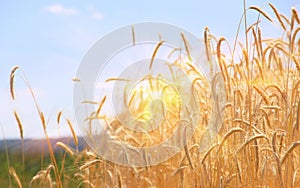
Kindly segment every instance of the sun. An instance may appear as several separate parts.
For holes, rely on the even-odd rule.
[[[131,114],[136,120],[144,122],[150,121],[152,119],[159,118],[158,116],[165,117],[167,113],[178,114],[180,113],[181,104],[182,104],[178,89],[175,84],[171,83],[160,77],[149,76],[148,78],[138,82],[130,92],[128,96],[129,99],[128,108]]]

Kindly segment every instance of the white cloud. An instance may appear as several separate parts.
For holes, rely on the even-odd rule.
[[[44,8],[45,11],[53,14],[69,15],[76,15],[78,12],[78,10],[74,8],[72,8],[64,7],[63,5],[59,4],[52,4],[54,5],[50,5]]]
[[[87,10],[91,12],[94,11],[95,11],[95,7],[93,5],[89,5],[88,7],[87,5]]]
[[[99,12],[96,12],[92,13],[91,17],[94,19],[99,20],[101,20],[103,18],[103,14],[102,14]]]

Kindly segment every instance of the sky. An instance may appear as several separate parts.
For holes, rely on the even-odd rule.
[[[231,44],[234,40],[238,25],[243,12],[243,0],[235,0],[219,1],[215,0],[203,1],[199,0],[171,1],[154,0],[150,1],[117,0],[113,1],[52,1],[48,0],[42,1],[27,0],[29,1],[0,1],[0,138],[19,138],[19,129],[13,115],[15,109],[18,113],[23,124],[24,138],[40,138],[44,137],[42,126],[39,121],[32,97],[23,79],[26,75],[35,93],[39,106],[45,114],[48,123],[47,129],[50,136],[55,137],[71,135],[66,122],[67,117],[76,124],[72,107],[73,87],[72,78],[76,75],[76,71],[82,59],[91,46],[104,35],[123,26],[147,21],[164,22],[182,27],[201,38],[205,27],[209,27],[211,33],[218,37],[224,36]],[[292,5],[300,10],[300,2],[297,0],[269,1],[276,6],[280,12],[289,16]],[[9,91],[9,75],[12,68],[17,65],[21,68],[16,72],[15,83],[16,100],[12,102]],[[254,5],[261,8],[274,18],[276,18],[268,5],[268,1],[262,0],[247,0],[247,6]],[[279,23],[264,26],[263,37],[280,36]],[[248,23],[252,23],[257,19],[258,13],[250,10],[247,15]],[[61,123],[56,124],[56,118],[59,111],[63,112]],[[241,33],[240,40],[244,39]],[[262,19],[263,25],[266,20]]]

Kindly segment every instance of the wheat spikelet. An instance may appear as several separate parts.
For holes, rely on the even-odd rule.
[[[286,102],[287,98],[286,100],[286,96],[284,92],[285,91],[283,91],[279,88],[281,87],[276,84],[271,83],[273,84],[268,84],[265,88],[266,91],[271,88],[273,88],[278,91],[281,95],[281,96]]]
[[[98,105],[99,103],[99,102],[87,100],[86,100],[81,103],[83,104],[89,104]]]
[[[137,92],[138,91],[134,90],[132,95],[129,101],[128,106],[129,107],[130,107],[132,103],[134,98],[135,98]]]
[[[246,33],[249,33],[250,30],[255,27],[259,27],[258,26],[261,21],[262,20],[258,20],[252,24],[247,28]]]
[[[262,43],[263,43],[261,35],[261,30],[259,26],[258,29],[258,42],[261,54],[262,60],[262,68],[264,71],[265,59],[265,55],[263,51],[263,48]]]
[[[132,80],[121,78],[110,78],[108,79],[104,82],[117,81],[124,81],[129,82]]]
[[[242,50],[244,59],[246,64],[247,76],[248,76],[247,80],[250,80],[250,73],[249,75],[250,70],[249,63],[249,59],[247,50],[243,47]]]
[[[20,180],[17,174],[16,173],[14,168],[12,167],[10,167],[9,170],[10,175],[13,176],[19,188],[22,188],[22,185]]]
[[[300,30],[300,27],[298,27],[294,32],[292,36],[291,43],[291,49],[293,53],[296,38],[297,35]]]
[[[290,27],[292,31],[294,25],[293,20],[292,20],[291,24],[289,20],[285,15],[281,14],[280,15],[280,16],[287,24],[291,26],[292,27]]]
[[[43,112],[39,112],[39,116],[44,130],[46,130],[46,123],[45,118]]]
[[[71,81],[76,82],[80,82],[80,79],[75,77],[71,79],[73,80]]]
[[[88,162],[85,164],[79,167],[80,172],[81,171],[87,168],[97,164],[97,163],[101,163],[103,161],[99,159],[98,159]]]
[[[153,52],[149,67],[149,69],[150,71],[154,62],[155,57],[158,51],[161,46],[165,41],[160,41],[155,48],[154,52]]]
[[[267,14],[259,8],[255,6],[251,6],[251,7],[248,8],[254,10],[255,10],[261,14],[267,19],[271,22],[273,22],[273,21],[268,14]]]
[[[294,19],[295,17],[295,19],[299,25],[300,23],[300,21],[297,10],[293,7],[292,8],[292,14]]]
[[[181,32],[181,37],[184,43],[185,48],[189,59],[191,60],[191,56],[188,44],[188,41],[186,39],[184,34],[182,33]]]
[[[18,125],[21,139],[23,139],[23,127],[19,117],[16,111],[14,111],[14,115]]]
[[[106,96],[105,95],[103,99],[102,99],[96,112],[96,116],[98,116],[99,115],[102,108],[106,100]]]
[[[78,139],[76,134],[73,128],[73,126],[70,120],[68,118],[67,120],[67,124],[68,124],[72,134],[75,145],[78,146]]]
[[[264,92],[261,91],[258,87],[254,86],[253,87],[257,92],[263,99],[268,106],[270,103],[269,99],[268,98],[264,93]]]
[[[20,67],[16,66],[12,69],[12,70],[10,74],[10,93],[13,100],[15,100],[14,87],[14,83],[15,71]]]
[[[208,37],[209,30],[208,27],[205,27],[204,34],[204,40],[206,49],[206,53],[207,59],[210,63],[211,60],[210,55],[210,45]]]
[[[280,15],[277,10],[275,6],[270,3],[269,4],[269,5],[272,9],[274,11],[275,15],[279,22],[281,26],[285,31],[286,29],[286,28],[280,16]]]
[[[276,44],[274,47],[274,48],[279,50],[283,52],[286,56],[289,56],[290,54],[290,52],[283,48],[281,44]],[[279,58],[276,58],[275,54],[274,57],[275,60]]]
[[[52,168],[53,170],[54,168],[54,167],[51,163],[47,168],[47,169],[44,176],[44,181],[45,181],[47,177],[49,178],[48,174],[49,176],[49,174]]]
[[[292,11],[291,24],[290,23],[291,26],[289,32],[291,33],[287,34],[290,36],[294,28],[295,22],[295,16]],[[296,20],[296,22],[297,22],[297,21]],[[290,44],[291,44],[291,43],[290,42]]]
[[[61,114],[62,116],[62,111],[59,111],[58,115],[57,116],[57,124],[60,124]]]
[[[255,31],[253,27],[252,28],[252,32],[254,39],[256,49],[259,59],[261,55],[260,49],[260,46],[258,42],[258,38]]]
[[[225,39],[224,37],[221,37],[218,42],[217,45],[217,57],[219,65],[220,68],[223,76],[223,78],[226,82],[225,70],[223,70],[227,68],[225,67],[223,67],[223,65],[221,55],[221,43],[226,40]]]
[[[62,148],[71,156],[75,155],[74,154],[73,152],[68,146],[61,142],[57,142],[56,145],[57,146],[61,147]]]

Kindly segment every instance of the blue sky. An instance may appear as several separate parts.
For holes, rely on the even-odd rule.
[[[27,0],[29,1],[2,1],[0,7],[0,125],[6,138],[19,138],[18,127],[13,116],[13,110],[17,110],[23,123],[25,138],[36,137],[43,137],[42,129],[29,92],[21,77],[26,74],[35,92],[41,108],[49,119],[48,128],[50,136],[69,135],[69,131],[64,120],[60,126],[54,122],[58,111],[62,110],[65,118],[74,119],[72,108],[72,92],[73,84],[72,79],[75,75],[81,60],[90,47],[99,39],[107,33],[125,25],[141,22],[150,21],[164,22],[180,26],[202,38],[204,27],[208,26],[211,32],[219,37],[223,36],[232,42],[236,34],[238,24],[243,12],[243,1],[235,0],[219,1],[215,0],[203,1],[190,0],[184,1],[136,1],[130,0],[122,1],[39,1]],[[300,3],[295,0],[289,0],[279,1],[271,1],[284,15],[290,15],[290,8],[293,6],[300,10]],[[15,82],[16,96],[16,101],[12,102],[9,93],[9,76],[11,69],[16,65],[20,66]],[[266,25],[263,31],[264,37],[280,35],[278,23],[272,26]],[[247,0],[247,6],[254,5],[262,8],[274,17],[265,0]],[[257,18],[257,13],[253,11],[248,12],[249,24]]]

